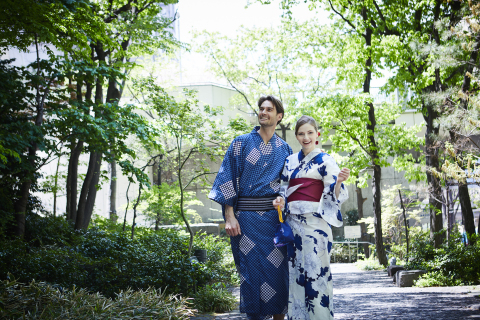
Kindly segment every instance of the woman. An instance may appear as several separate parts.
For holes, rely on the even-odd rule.
[[[333,158],[316,147],[317,139],[320,135],[316,121],[312,117],[303,116],[296,122],[295,135],[302,148],[300,152],[287,157],[281,178],[282,184],[279,197],[272,202],[274,206],[285,207],[287,215],[287,222],[291,227],[295,237],[294,244],[289,246],[289,294],[288,319],[333,319],[333,286],[330,265],[330,256],[333,240],[331,226],[341,227],[343,223],[340,208],[341,204],[348,198],[348,193],[342,184],[349,176],[349,169],[340,169]]]

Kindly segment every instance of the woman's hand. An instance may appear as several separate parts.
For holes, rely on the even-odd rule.
[[[279,205],[282,210],[283,210],[284,204],[285,206],[285,201],[283,197],[278,196],[273,202],[273,205],[276,210]]]
[[[337,182],[340,183],[342,183],[347,180],[350,174],[350,170],[347,168],[343,168],[339,173],[337,178]]]

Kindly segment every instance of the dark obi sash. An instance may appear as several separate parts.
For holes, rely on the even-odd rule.
[[[273,201],[277,198],[278,194],[262,197],[239,197],[237,203],[236,209],[239,211],[265,211],[276,210],[273,206]]]
[[[302,185],[291,194],[288,198],[288,202],[297,201],[306,201],[319,202],[323,193],[324,185],[322,180],[315,179],[309,178],[297,178],[289,180],[289,188],[302,184]]]

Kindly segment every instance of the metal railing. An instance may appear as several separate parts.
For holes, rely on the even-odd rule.
[[[375,244],[370,242],[364,241],[333,241],[334,245],[335,243],[342,244],[348,244],[348,248],[349,252],[348,257],[349,263],[351,263],[351,246],[349,245],[353,244],[356,245],[356,250],[357,256],[358,258],[358,244],[364,244],[375,245]],[[385,251],[391,254],[391,252],[385,249]],[[335,255],[333,255],[334,261],[335,263]]]

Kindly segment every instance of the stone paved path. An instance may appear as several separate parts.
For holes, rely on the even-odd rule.
[[[480,286],[474,287],[470,286],[454,287],[414,288],[399,288],[393,285],[391,278],[384,271],[361,271],[352,264],[331,264],[334,283],[334,305],[335,319],[353,320],[368,319],[391,320],[389,319],[408,320],[447,320],[480,319],[480,311],[469,307],[473,305],[480,305]],[[214,314],[198,315],[191,320],[208,320],[212,319],[231,320],[247,319],[244,314],[240,314],[238,310],[225,314]],[[233,293],[238,297],[240,288],[234,288]]]

